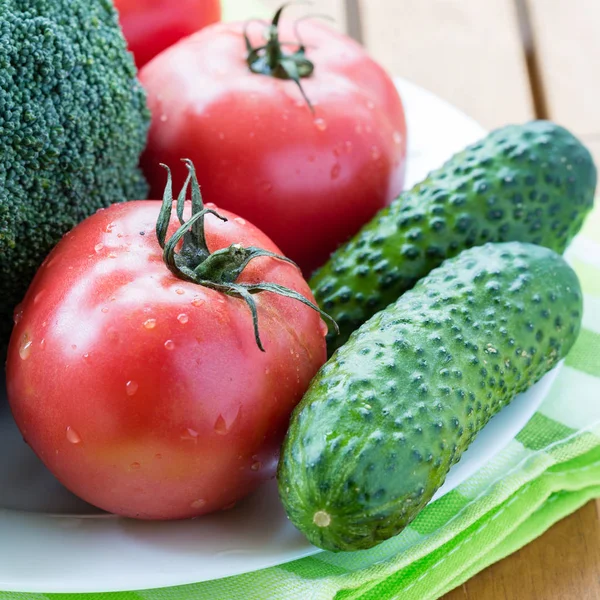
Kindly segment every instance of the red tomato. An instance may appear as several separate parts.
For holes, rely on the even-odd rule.
[[[162,188],[162,171],[157,167],[160,162],[174,163],[180,156],[190,156],[200,171],[205,197],[251,220],[308,273],[325,262],[331,252],[402,191],[406,146],[406,130],[402,104],[394,84],[382,68],[371,59],[359,44],[317,22],[307,21],[298,25],[306,47],[306,56],[315,67],[311,75],[301,79],[302,88],[315,109],[313,115],[295,81],[251,72],[246,60],[244,24],[216,24],[178,43],[147,65],[140,74],[153,116],[147,150],[141,161],[155,197]],[[250,42],[255,46],[263,44],[264,24],[250,23]],[[286,41],[296,39],[294,24],[284,20],[280,26],[280,39]],[[310,69],[299,53],[295,57],[300,67]],[[175,172],[177,182],[184,180],[185,168]],[[283,51],[288,58],[295,49],[283,44]]]
[[[119,12],[121,25],[130,49],[134,56],[139,69],[158,54],[181,39],[190,35],[208,25],[219,21],[221,17],[220,0],[114,0],[115,5]]]
[[[40,269],[16,315],[7,364],[8,397],[18,426],[27,442],[61,482],[81,498],[105,510],[125,516],[152,519],[172,519],[192,517],[231,505],[274,475],[280,446],[291,412],[326,358],[324,335],[326,328],[318,313],[295,299],[268,292],[255,294],[259,330],[265,353],[257,347],[250,310],[243,300],[177,277],[165,265],[154,229],[161,204],[154,201],[139,201],[115,205],[94,215],[75,228],[58,245]],[[226,223],[209,214],[205,223],[208,246],[214,251],[237,243],[278,253],[278,249],[259,229],[225,210]],[[265,255],[252,260],[242,272],[237,283],[275,282],[315,302],[297,267]],[[177,227],[176,218],[171,218],[170,233]]]

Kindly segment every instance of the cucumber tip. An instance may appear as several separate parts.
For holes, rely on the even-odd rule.
[[[319,510],[314,514],[313,519],[314,524],[321,528],[328,527],[331,522],[331,516],[327,512],[323,510]]]

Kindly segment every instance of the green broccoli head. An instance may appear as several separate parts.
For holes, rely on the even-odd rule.
[[[0,356],[11,332],[13,307],[21,300],[36,270],[44,258],[65,232],[98,209],[116,202],[147,197],[147,185],[138,167],[138,160],[145,144],[150,119],[144,93],[136,77],[136,71],[119,26],[116,12],[110,0],[0,0]]]

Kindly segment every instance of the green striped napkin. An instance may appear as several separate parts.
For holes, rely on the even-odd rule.
[[[547,397],[529,423],[508,446],[481,470],[453,491],[428,506],[402,534],[371,550],[361,552],[335,554],[327,552],[279,566],[243,575],[200,584],[163,589],[101,594],[33,594],[0,592],[0,600],[261,600],[384,600],[388,599],[421,600],[436,599],[487,566],[522,547],[559,520],[600,494],[600,205],[589,218],[584,230],[568,251],[567,256],[581,278],[585,294],[584,325],[581,335]]]

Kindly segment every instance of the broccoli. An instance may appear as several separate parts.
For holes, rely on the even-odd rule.
[[[137,163],[145,144],[150,119],[144,93],[136,77],[136,71],[119,26],[117,14],[110,0],[0,0],[0,356],[4,353],[12,325],[12,311],[23,296],[36,270],[44,258],[65,232],[98,209],[116,202],[147,197],[147,185]]]

